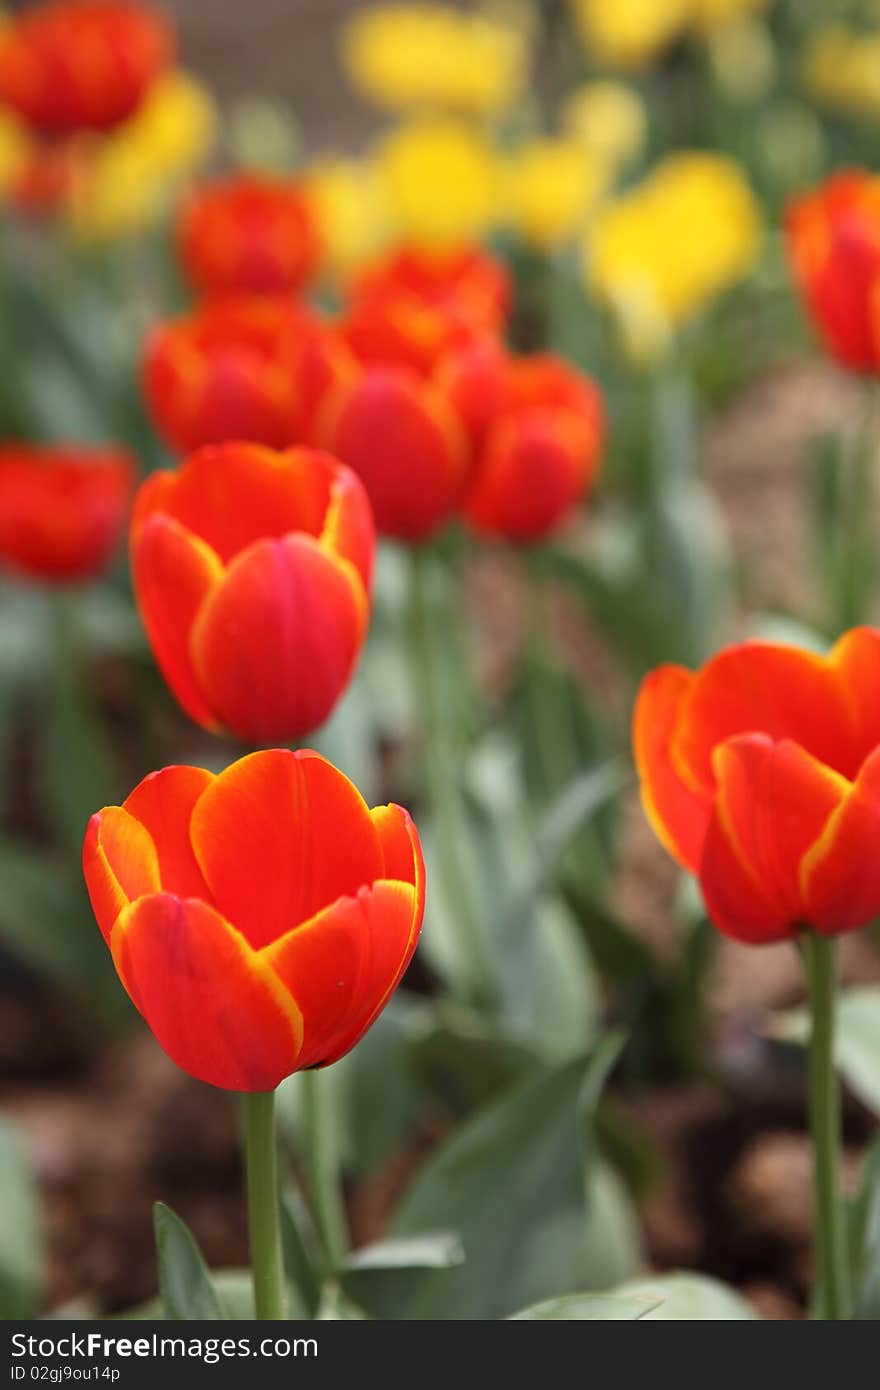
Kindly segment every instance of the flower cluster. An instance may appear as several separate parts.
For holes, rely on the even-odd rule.
[[[56,216],[79,240],[100,241],[132,233],[155,221],[205,159],[213,143],[216,121],[214,105],[203,85],[176,64],[177,35],[164,14],[150,6],[118,0],[45,0],[0,26],[0,194],[22,212]]]
[[[325,449],[353,469],[366,487],[380,533],[411,542],[422,541],[458,514],[481,530],[518,540],[535,540],[562,522],[592,483],[605,433],[598,391],[577,369],[550,358],[516,358],[501,346],[511,298],[507,272],[499,261],[472,246],[436,256],[405,247],[352,279],[339,317],[323,320],[292,295],[313,240],[296,190],[255,192],[251,181],[228,180],[201,195],[184,210],[178,241],[192,283],[228,291],[205,299],[184,317],[156,327],[146,347],[143,372],[145,396],[155,423],[170,447],[180,452],[240,438],[278,448],[299,444]],[[294,233],[284,239],[286,259],[272,252],[282,202]],[[288,294],[253,294],[254,289],[284,281]],[[243,203],[250,215],[234,215]]]

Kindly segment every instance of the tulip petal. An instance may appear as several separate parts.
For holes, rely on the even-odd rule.
[[[374,808],[370,813],[384,857],[384,868],[381,877],[403,881],[416,887],[424,894],[424,865],[419,838],[413,821],[408,812],[397,804],[391,804]]]
[[[356,474],[349,469],[337,467],[337,476],[332,486],[329,505],[320,539],[321,547],[333,555],[344,558],[354,566],[368,595],[371,591],[375,548],[375,529],[372,511],[365,489]]]
[[[805,856],[822,834],[830,816],[850,789],[847,781],[790,741],[776,742],[762,734],[735,737],[716,749],[713,762],[718,787],[713,815],[708,829],[698,872],[708,914],[719,929],[738,940],[756,942],[781,939],[808,925],[800,871]]]
[[[191,835],[195,855],[218,906],[257,949],[271,943],[342,896],[351,896],[384,873],[383,855],[368,808],[352,783],[316,753],[271,750],[246,756],[221,773],[199,799],[192,816]]]
[[[697,869],[711,810],[711,800],[692,789],[682,778],[672,759],[672,746],[679,718],[694,679],[692,673],[680,666],[666,665],[650,673],[642,683],[636,703],[633,728],[634,754],[641,784],[642,803],[648,820],[663,845],[678,862],[693,872]]]
[[[350,1051],[378,1015],[402,977],[415,948],[422,919],[415,890],[407,883],[381,880],[352,897],[344,897],[270,947],[263,954],[296,1001],[303,1018],[303,1042],[300,1067],[325,1066]]]
[[[830,817],[821,836],[805,856],[801,872],[801,881],[809,925],[829,935],[862,926],[880,914],[880,753],[879,748],[867,759],[854,783]]]
[[[321,441],[360,476],[369,495],[379,532],[412,540],[422,539],[448,519],[458,499],[467,471],[468,451],[463,426],[439,392],[421,382],[414,373],[401,369],[380,367],[368,369],[357,382],[330,393],[317,426]]]
[[[849,708],[851,722],[855,732],[856,755],[859,765],[880,742],[880,630],[868,627],[851,629],[836,643],[828,657]]]
[[[328,455],[305,449],[278,451],[256,444],[235,442],[206,446],[190,456],[161,501],[161,507],[191,533],[206,542],[225,565],[256,541],[265,538],[280,538],[292,531],[302,531],[317,538],[323,529],[333,486],[340,474],[339,465]]]
[[[210,900],[210,893],[192,850],[190,839],[190,821],[195,804],[206,789],[214,780],[214,774],[198,767],[172,766],[150,774],[133,790],[124,803],[124,809],[145,827],[151,837],[158,860],[159,877],[163,891],[182,897],[199,897]]]
[[[336,561],[308,536],[291,535],[281,539],[256,542],[233,561],[223,582],[214,589],[199,613],[193,630],[191,647],[201,689],[217,719],[243,739],[262,744],[301,738],[324,722],[348,683],[366,631],[367,598],[350,564]]]
[[[491,534],[500,534],[515,540],[532,540],[553,530],[578,501],[587,484],[595,462],[599,437],[582,418],[565,409],[539,408],[502,418],[489,432],[465,506],[466,518],[475,529]]]
[[[100,929],[108,944],[120,913],[134,900],[145,894],[158,892],[162,887],[156,848],[148,830],[125,807],[107,807],[90,818],[83,846],[83,871],[93,910]]]
[[[167,515],[154,514],[133,532],[131,553],[134,584],[139,610],[158,664],[173,693],[189,715],[203,727],[216,730],[217,720],[202,694],[190,657],[190,634],[196,616],[208,596],[223,577],[223,566],[211,548]]]
[[[792,647],[761,642],[748,642],[722,651],[695,675],[679,717],[672,745],[672,757],[684,779],[696,790],[711,794],[713,787],[712,755],[715,747],[735,735],[759,731],[774,739],[791,739],[818,760],[846,776],[854,776],[863,757],[857,743],[850,701],[832,663],[817,654]]]
[[[261,957],[215,909],[202,902],[161,893],[139,899],[123,911],[113,936],[112,949],[115,966],[131,997],[165,1051],[179,1067],[200,1080],[221,1088],[248,1091],[270,1091],[297,1066],[302,1039],[302,1019],[293,1000]]]

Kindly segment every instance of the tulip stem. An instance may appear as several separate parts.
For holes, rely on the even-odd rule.
[[[338,1272],[347,1244],[345,1216],[338,1184],[338,1164],[332,1141],[331,1116],[328,1109],[329,1095],[324,1074],[318,1068],[302,1071],[306,1157],[313,1215],[321,1244],[327,1275],[332,1276]]]
[[[432,835],[450,928],[456,932],[457,955],[463,990],[485,1002],[493,997],[492,976],[487,964],[478,908],[474,903],[465,842],[466,825],[458,776],[460,757],[448,727],[447,702],[439,685],[437,663],[437,626],[429,598],[430,550],[425,546],[414,545],[410,549],[410,615],[415,689],[417,693],[424,738],[424,769],[431,814]]]
[[[849,1317],[848,1267],[843,1210],[838,1177],[841,1127],[839,1090],[835,1068],[834,1047],[836,989],[835,941],[810,930],[804,937],[804,957],[811,1021],[808,1062],[809,1115],[813,1149],[814,1211],[817,1282],[814,1316],[821,1320],[839,1320]]]
[[[245,1147],[250,1249],[253,1277],[255,1317],[260,1320],[284,1320],[286,1316],[286,1302],[280,1231],[277,1162],[274,1110],[274,1092],[245,1093]]]

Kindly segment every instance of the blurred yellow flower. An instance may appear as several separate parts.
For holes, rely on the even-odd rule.
[[[742,18],[767,7],[769,0],[690,0],[691,22],[698,30],[709,31]]]
[[[450,118],[417,117],[391,130],[376,146],[375,165],[397,236],[427,247],[453,246],[481,239],[496,224],[502,167],[492,146],[467,122]]]
[[[707,36],[708,56],[718,85],[728,98],[741,104],[753,103],[766,96],[772,88],[777,72],[776,54],[772,38],[766,25],[759,20],[745,17],[723,25]]]
[[[584,223],[587,215],[607,186],[609,179],[608,165],[596,157],[577,140],[546,137],[531,142],[512,154],[505,167],[502,188],[502,217],[527,245],[540,252],[549,252],[571,242]]]
[[[642,152],[647,134],[647,116],[644,104],[636,91],[625,83],[611,80],[596,80],[581,84],[566,99],[561,112],[561,123],[564,131],[613,168],[620,168],[633,160]]]
[[[352,159],[328,157],[316,160],[307,170],[306,181],[321,236],[323,258],[328,267],[339,276],[346,277],[374,258],[390,239],[390,215],[386,196],[376,170],[369,164]]]
[[[151,224],[162,214],[177,191],[208,156],[215,137],[217,121],[216,108],[205,87],[186,72],[177,69],[159,81],[138,111],[99,143],[73,183],[67,202],[66,217],[75,236],[87,241],[101,241],[136,233]]]
[[[815,31],[807,44],[803,58],[803,79],[808,95],[820,106],[833,112],[874,116],[880,114],[880,33],[858,33],[842,25],[826,25]]]
[[[742,277],[753,264],[759,248],[760,220],[758,204],[738,165],[724,156],[700,152],[679,152],[664,159],[639,186],[601,208],[585,246],[585,268],[589,286],[615,313],[627,349],[642,361],[658,353],[676,328],[703,308],[714,296]]]
[[[374,6],[351,18],[343,32],[342,56],[352,84],[371,101],[384,109],[399,110],[420,107],[436,108],[484,116],[504,109],[520,91],[527,73],[527,37],[520,29],[440,5],[410,4]]]
[[[693,0],[570,0],[575,20],[589,57],[607,65],[628,68],[637,68],[651,62],[683,31],[689,19]]]
[[[14,185],[26,166],[30,144],[29,136],[21,122],[10,112],[0,110],[0,195],[4,194]],[[5,22],[0,15],[0,23]]]

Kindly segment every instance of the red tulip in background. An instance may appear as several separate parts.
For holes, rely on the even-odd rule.
[[[132,571],[137,602],[157,661],[176,698],[191,717],[208,729],[224,728],[253,743],[298,739],[324,722],[351,677],[367,629],[375,533],[367,497],[357,477],[333,458],[303,447],[279,453],[249,443],[229,443],[199,450],[176,472],[156,472],[143,484],[136,499],[131,530]]]
[[[470,424],[475,443],[475,462],[464,504],[465,519],[475,530],[522,542],[533,542],[551,533],[569,514],[593,483],[606,433],[602,396],[593,381],[551,353],[515,358],[480,345],[455,356],[443,366],[447,392]]]
[[[160,436],[171,449],[184,453],[205,444],[243,438],[278,448],[307,439],[315,394],[321,394],[348,368],[348,354],[304,307],[287,297],[241,296],[208,301],[189,314],[156,326],[147,342],[142,368],[142,384],[148,410]]]
[[[269,1091],[294,1070],[327,1065],[351,1050],[377,1017],[406,970],[418,939],[424,907],[424,870],[417,832],[407,812],[395,804],[369,810],[354,785],[316,753],[272,750],[244,757],[217,776],[196,767],[173,766],[147,776],[120,807],[109,807],[91,817],[82,858],[93,909],[125,988],[168,1055],[186,1072],[217,1087],[246,1091]]]
[[[880,829],[880,631],[864,627],[845,634],[826,658],[791,647],[753,641],[723,650],[696,673],[671,665],[656,669],[643,683],[635,711],[634,744],[646,812],[660,840],[679,863],[698,875],[708,914],[722,932],[742,941],[755,944],[787,938],[806,926],[829,935],[860,927],[880,913],[880,858],[876,851]]]
[[[32,578],[55,583],[87,580],[104,570],[122,538],[136,475],[134,459],[123,449],[74,446],[12,444],[0,447],[0,564]]]
[[[297,291],[305,286],[317,268],[320,250],[317,228],[306,196],[293,180],[253,175],[235,175],[201,187],[190,199],[182,211],[177,236],[179,258],[190,281],[199,293],[280,293]]]
[[[114,0],[69,0],[30,6],[0,27],[0,99],[33,127],[50,136],[85,129],[107,130],[132,115],[155,80],[171,63],[176,51],[175,31],[161,12],[148,6]]]
[[[831,175],[818,189],[792,201],[788,210],[786,224],[788,250],[799,290],[829,352],[848,368],[872,372],[880,366],[880,178],[864,171],[852,170]]]
[[[317,440],[357,472],[369,496],[379,533],[412,542],[424,541],[450,519],[459,503],[469,464],[468,443],[463,424],[445,396],[409,367],[372,366],[328,392],[317,416]]]
[[[343,322],[344,335],[362,362],[408,366],[424,374],[431,372],[444,353],[503,330],[507,318],[511,294],[509,273],[503,263],[475,247],[443,255],[404,249],[366,271],[350,287]]]

